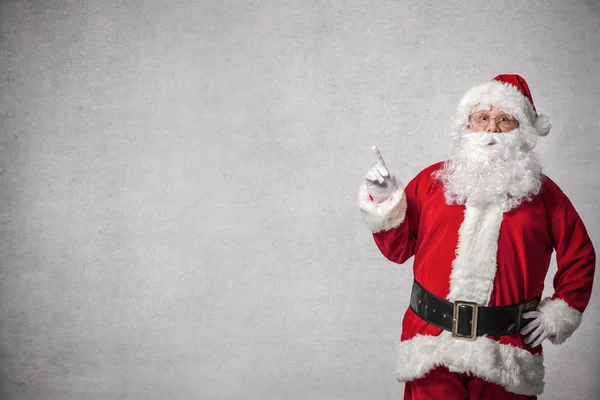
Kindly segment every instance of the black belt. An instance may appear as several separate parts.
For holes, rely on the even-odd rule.
[[[450,302],[434,295],[426,290],[415,280],[413,285],[410,303],[410,308],[421,318],[431,324],[447,331],[451,331],[453,337],[462,339],[475,340],[477,336],[487,335],[492,336],[510,335],[521,330],[530,320],[522,318],[522,314],[529,311],[535,310],[538,304],[538,298],[510,306],[480,306],[476,303],[460,301]]]

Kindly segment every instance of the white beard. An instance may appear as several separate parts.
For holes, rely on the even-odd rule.
[[[451,149],[451,154],[441,170],[437,171],[434,176],[443,182],[446,202],[450,204],[481,206],[489,204],[498,204],[505,212],[517,207],[524,201],[528,201],[540,191],[542,177],[541,173],[542,168],[538,157],[532,150],[535,145],[535,139],[530,132],[524,133],[518,128],[510,132],[502,133],[472,132],[466,128],[454,134],[455,139]]]

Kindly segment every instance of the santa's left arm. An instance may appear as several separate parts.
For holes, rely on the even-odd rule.
[[[562,192],[560,198],[551,214],[550,223],[550,236],[556,252],[556,260],[558,268],[553,280],[554,294],[549,298],[543,299],[537,311],[541,312],[548,333],[547,337],[553,344],[560,344],[570,337],[580,324],[582,319],[582,314],[588,304],[591,294],[596,260],[595,251],[584,224],[569,199]]]

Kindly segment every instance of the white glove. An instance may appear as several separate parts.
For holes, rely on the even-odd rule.
[[[543,340],[556,333],[551,331],[549,325],[545,320],[543,312],[537,311],[531,311],[523,314],[523,318],[532,319],[532,321],[530,322],[520,331],[521,335],[525,335],[529,334],[524,341],[525,345],[531,343],[531,347],[536,347],[541,344]]]
[[[372,150],[378,161],[367,173],[365,178],[365,182],[368,192],[376,203],[380,203],[388,200],[396,189],[396,180],[394,176],[390,174],[382,157],[377,147],[373,145]]]

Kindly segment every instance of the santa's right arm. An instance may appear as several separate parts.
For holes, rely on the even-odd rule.
[[[378,247],[384,256],[391,261],[398,263],[403,263],[414,255],[415,249],[418,224],[418,209],[415,191],[415,180],[409,183],[406,189],[389,174],[393,181],[393,188],[387,195],[387,199],[382,200],[376,196],[382,196],[373,180],[372,170],[367,173],[367,177],[360,187],[358,195],[358,204],[361,211],[362,220],[371,232]],[[378,158],[378,164],[373,169],[381,171],[381,165],[385,176],[387,168],[377,149],[373,148]]]

